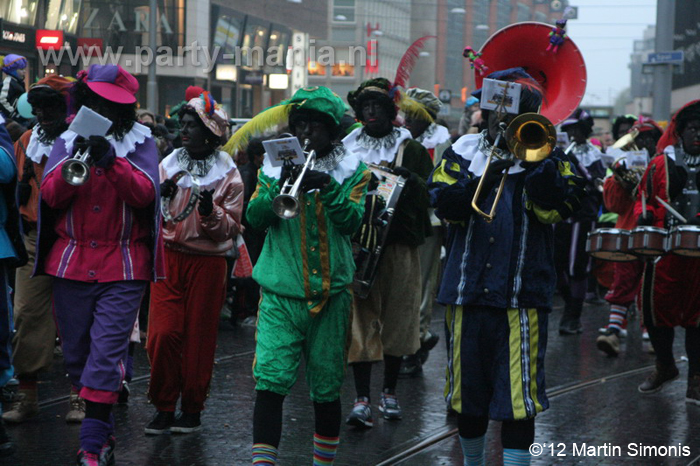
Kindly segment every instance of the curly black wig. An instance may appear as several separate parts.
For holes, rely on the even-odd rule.
[[[226,142],[225,136],[216,136],[203,122],[195,109],[185,104],[178,112],[178,118],[181,123],[182,119],[185,115],[190,115],[194,117],[200,126],[204,134],[206,145],[213,151]]]
[[[54,109],[63,116],[55,121],[48,127],[44,124],[38,127],[40,141],[48,145],[69,127],[66,121],[67,111],[67,104],[65,96],[58,91],[48,86],[36,86],[28,91],[27,99],[30,105],[35,109],[42,108],[46,109],[50,108]]]
[[[615,140],[619,139],[622,135],[620,133],[620,126],[624,124],[628,124],[631,128],[636,122],[637,118],[631,115],[622,115],[615,118],[612,127],[612,135]]]
[[[72,91],[72,96],[75,103],[75,113],[84,105],[96,111],[113,122],[109,133],[118,141],[122,140],[127,133],[132,129],[137,120],[136,111],[136,103],[130,104],[121,104],[110,101],[100,96],[91,90],[84,81],[80,80],[74,84]]]
[[[357,90],[348,93],[348,102],[353,110],[358,121],[363,121],[362,108],[363,104],[368,100],[372,99],[376,100],[386,109],[387,113],[392,121],[397,117],[398,110],[393,100],[390,96],[391,84],[386,78],[377,78],[363,82]],[[375,88],[378,90],[371,90]]]

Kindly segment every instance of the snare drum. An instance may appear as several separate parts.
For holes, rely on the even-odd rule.
[[[700,226],[690,225],[680,225],[671,229],[669,237],[669,250],[675,254],[688,257],[700,257]]]
[[[649,226],[639,226],[631,231],[630,235],[629,250],[635,254],[646,257],[655,257],[663,255],[667,252],[667,237],[668,233],[666,229]]]
[[[601,228],[588,233],[586,245],[586,252],[597,259],[616,262],[627,262],[637,260],[636,256],[629,252],[629,244],[630,232],[627,230],[612,228]]]

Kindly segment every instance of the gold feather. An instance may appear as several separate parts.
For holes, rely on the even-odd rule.
[[[224,145],[223,150],[227,152],[232,156],[241,149],[246,146],[253,137],[260,135],[273,128],[279,125],[287,122],[292,104],[284,104],[268,108],[247,122],[231,136],[228,142]]]
[[[423,105],[418,102],[410,97],[408,97],[405,93],[401,92],[401,94],[398,106],[405,114],[415,119],[426,121],[433,123],[434,119],[426,109]]]

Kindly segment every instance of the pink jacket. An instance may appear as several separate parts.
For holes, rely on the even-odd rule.
[[[243,201],[243,182],[238,170],[230,159],[229,154],[222,153],[230,164],[227,171],[219,177],[213,184],[202,186],[201,190],[214,189],[213,199],[214,209],[208,217],[201,217],[196,207],[190,215],[179,223],[167,222],[163,229],[163,237],[166,247],[187,253],[207,255],[217,255],[221,256],[234,247],[234,239],[241,230],[241,220]],[[170,212],[177,213],[182,211],[190,196],[191,188],[179,186],[177,192],[170,204]],[[159,168],[161,183],[169,178],[166,166],[171,166],[175,152],[163,160]],[[222,163],[215,166],[212,170],[220,169],[223,164],[223,158]],[[185,176],[180,182],[184,181],[189,177]]]
[[[152,252],[149,245],[151,226],[153,219],[146,208],[153,203],[156,195],[154,185],[143,172],[137,169],[125,158],[117,157],[113,166],[107,170],[92,166],[90,179],[84,185],[77,187],[66,183],[61,176],[61,165],[48,173],[41,184],[42,200],[50,207],[59,211],[54,230],[58,237],[47,256],[44,270],[48,275],[75,280],[103,282],[127,280],[150,280],[152,275]]]

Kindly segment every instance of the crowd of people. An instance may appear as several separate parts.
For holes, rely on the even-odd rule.
[[[546,91],[523,67],[492,71],[488,78],[519,84],[519,106],[513,114],[479,108],[481,89],[465,102],[465,112],[454,137],[438,118],[442,102],[427,89],[401,89],[385,77],[367,80],[344,98],[323,86],[304,88],[235,129],[209,91],[192,86],[166,119],[138,106],[138,81],[118,65],[92,65],[74,78],[48,75],[30,86],[27,96],[34,118],[22,121],[16,110],[27,60],[9,54],[4,61],[5,80],[0,98],[0,293],[0,386],[19,385],[11,408],[1,416],[5,424],[19,424],[39,414],[38,381],[51,364],[58,344],[72,386],[66,422],[81,423],[77,465],[114,465],[115,447],[113,405],[128,400],[135,345],[143,339],[151,366],[148,398],[156,410],[144,434],[187,433],[199,431],[214,367],[214,353],[222,309],[233,307],[233,318],[257,326],[253,374],[256,393],[251,444],[253,465],[275,465],[282,435],[283,403],[296,381],[302,357],[314,412],[313,465],[333,465],[343,424],[340,390],[350,365],[357,396],[344,421],[357,430],[374,426],[373,402],[386,421],[403,419],[398,389],[401,377],[417,377],[440,336],[429,329],[435,300],[446,307],[446,409],[456,414],[465,465],[482,465],[488,420],[500,421],[504,464],[529,464],[537,414],[550,406],[545,391],[545,358],[549,320],[557,292],[565,305],[557,329],[563,337],[581,333],[584,301],[598,299],[603,288],[611,317],[595,343],[606,355],[618,356],[631,309],[638,307],[656,355],[656,369],[639,388],[640,393],[654,393],[679,375],[672,350],[675,326],[684,326],[689,365],[686,401],[700,406],[700,258],[670,254],[655,260],[606,263],[592,259],[586,248],[587,234],[607,225],[628,231],[640,226],[669,230],[683,222],[700,226],[700,101],[692,101],[677,112],[665,130],[647,116],[621,116],[613,122],[613,139],[627,138],[647,154],[642,169],[628,165],[624,150],[593,138],[594,120],[580,107],[559,124],[564,142],[537,161],[517,158],[501,131],[519,115],[539,113]],[[315,160],[302,175],[299,166],[277,162],[265,150],[266,141],[293,136]],[[371,288],[365,296],[353,291],[359,249],[382,246]],[[83,134],[71,123],[84,106],[112,123],[106,134]],[[281,194],[296,180],[301,188],[291,216],[274,211]],[[383,175],[401,183],[401,194],[389,210],[379,188]],[[373,366],[383,362],[382,391],[374,402],[370,384]],[[87,169],[79,178],[67,175],[76,155],[89,153]],[[4,425],[0,425],[0,456],[15,449]],[[493,216],[481,215],[493,204]],[[669,202],[680,214],[670,215]]]

